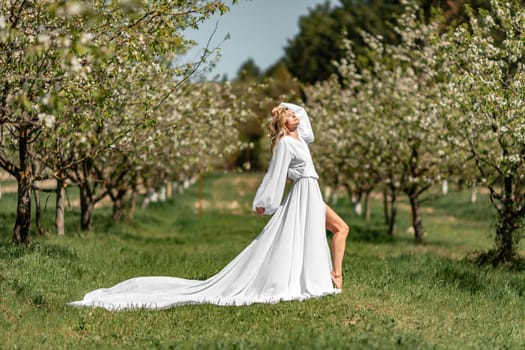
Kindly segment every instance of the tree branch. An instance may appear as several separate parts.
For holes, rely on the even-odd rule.
[[[160,101],[153,107],[153,111],[157,110],[168,98],[175,90],[189,79],[200,67],[204,63],[211,53],[221,45],[225,41],[223,40],[212,52],[208,49],[211,44],[212,39],[216,33],[218,28],[218,22],[216,22],[214,29],[212,33],[208,39],[205,47],[204,52],[200,58],[200,59],[193,69],[183,77],[180,81],[176,83],[174,87],[168,91],[164,97],[162,97]]]
[[[17,175],[20,171],[20,169],[13,164],[13,163],[9,161],[2,155],[0,155],[0,167],[1,167],[14,177],[17,178],[18,175]]]

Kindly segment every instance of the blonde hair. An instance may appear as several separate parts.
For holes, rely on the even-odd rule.
[[[285,112],[287,109],[284,105],[280,105],[273,108],[271,112],[272,116],[272,119],[269,124],[269,129],[270,133],[269,135],[271,142],[271,148],[272,152],[279,141],[285,136],[289,135],[289,131],[286,125],[286,120],[287,118]]]

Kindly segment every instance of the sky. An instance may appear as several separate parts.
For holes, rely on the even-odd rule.
[[[288,40],[293,38],[299,31],[299,18],[309,13],[309,9],[325,2],[327,0],[238,0],[237,4],[232,5],[231,0],[226,0],[226,4],[230,7],[230,11],[222,16],[215,15],[202,24],[198,31],[188,31],[185,38],[194,40],[199,44],[186,55],[189,61],[196,60],[208,41],[217,24],[217,29],[210,43],[210,48],[214,48],[220,45],[221,57],[216,66],[211,72],[206,74],[207,80],[216,77],[222,78],[225,74],[230,80],[236,77],[239,67],[251,57],[255,63],[263,72],[284,55],[284,48],[287,44]],[[329,0],[331,6],[338,4],[338,0]],[[229,34],[230,38],[224,41],[224,38]]]

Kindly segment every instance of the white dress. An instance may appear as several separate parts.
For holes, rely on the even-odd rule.
[[[122,282],[110,288],[97,289],[85,295],[83,300],[68,303],[73,306],[95,306],[113,310],[136,309],[164,309],[185,304],[245,305],[255,303],[274,303],[290,300],[299,300],[339,293],[331,284],[331,259],[325,232],[325,207],[317,181],[318,177],[313,164],[307,143],[313,141],[313,134],[307,114],[303,108],[293,104],[283,104],[295,112],[300,121],[299,128],[300,140],[287,136],[280,140],[276,146],[268,169],[254,199],[253,208],[264,207],[266,214],[273,215],[256,239],[252,242],[220,272],[205,280],[191,280],[173,277],[137,277]],[[294,182],[283,203],[282,199],[287,177]]]

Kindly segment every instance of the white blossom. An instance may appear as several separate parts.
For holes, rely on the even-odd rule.
[[[52,128],[54,125],[56,120],[54,115],[45,113],[39,113],[38,115],[38,119],[40,123],[42,123],[48,128]]]
[[[51,37],[49,34],[45,33],[39,33],[37,37],[37,41],[45,47],[47,48],[50,46],[51,42]]]
[[[70,60],[70,67],[71,71],[75,72],[75,73],[79,72],[82,68],[82,66],[79,60],[76,56],[72,56]]]
[[[94,38],[94,34],[90,33],[87,33],[83,32],[80,36],[79,42],[84,45],[91,43],[91,42]]]

